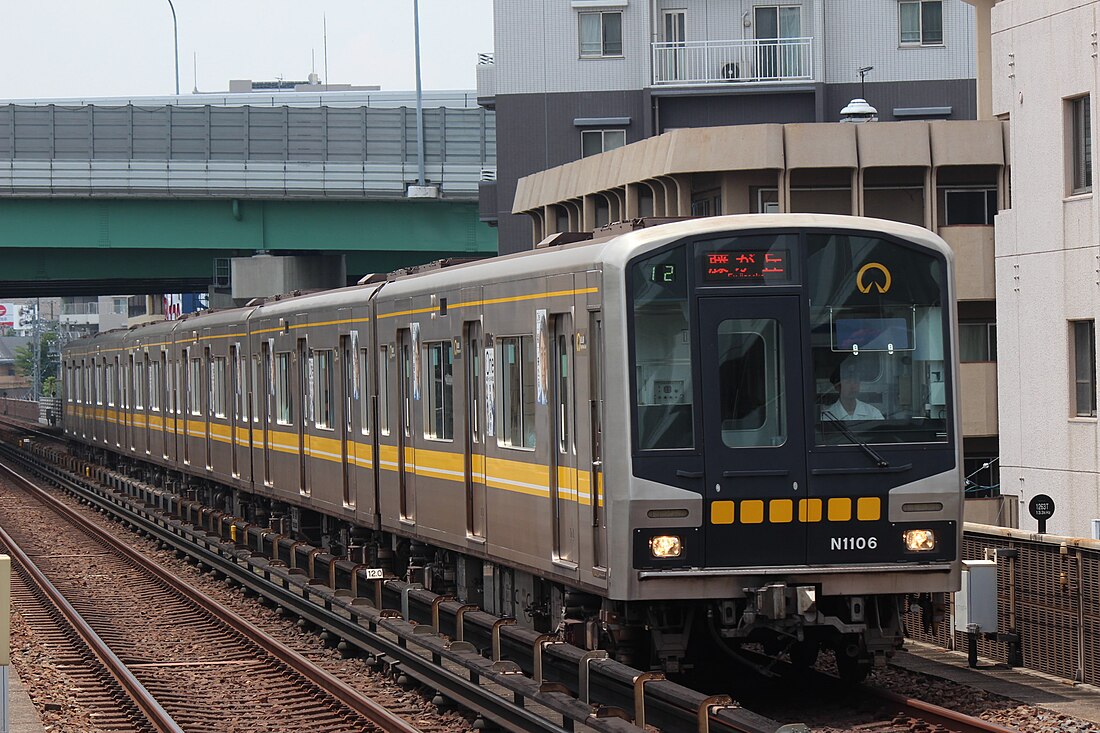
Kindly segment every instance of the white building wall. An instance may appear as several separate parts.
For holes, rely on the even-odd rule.
[[[826,4],[821,0],[761,2],[757,0],[628,0],[624,6],[610,0],[607,5],[563,0],[494,0],[495,94],[632,90],[649,87],[651,42],[662,39],[662,10],[679,8],[686,11],[687,40],[729,41],[754,38],[754,8],[759,5],[800,5],[802,36],[813,37],[815,78],[826,83],[847,83],[858,81],[858,68],[870,65],[876,67],[866,80],[876,82],[974,78],[976,71],[974,45],[974,8],[961,0],[943,0],[944,47],[900,48],[897,0],[851,0]],[[624,58],[612,59],[579,59],[578,14],[579,10],[622,10]],[[823,12],[823,24],[816,15]]]
[[[913,81],[974,78],[976,73],[975,38],[975,10],[961,0],[942,0],[944,45],[936,47],[901,47],[898,4],[897,0],[877,1],[860,0],[828,4],[825,19],[826,35],[824,81],[828,83],[850,83],[859,81],[858,68],[871,65],[875,69],[866,76],[866,82]]]
[[[494,34],[497,95],[540,93],[627,90],[641,89],[649,85],[650,34],[648,0],[631,0],[625,5],[574,8],[568,0],[494,0]],[[624,58],[579,58],[578,10],[622,10]]]
[[[1011,208],[996,217],[996,245],[1000,459],[1002,492],[1021,495],[1021,526],[1036,528],[1025,507],[1033,496],[1044,493],[1054,498],[1057,509],[1047,528],[1054,533],[1089,537],[1091,519],[1100,517],[1100,429],[1095,418],[1076,418],[1070,320],[1097,319],[1100,314],[1100,258],[1098,212],[1093,193],[1075,196],[1068,194],[1067,99],[1090,93],[1094,141],[1097,122],[1097,0],[1005,0],[993,7],[992,63],[993,113],[1010,120]]]

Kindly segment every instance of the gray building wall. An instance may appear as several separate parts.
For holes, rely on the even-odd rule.
[[[686,41],[741,41],[755,38],[754,0],[625,0],[600,6],[556,0],[494,0],[495,63],[492,72],[493,105],[497,113],[497,182],[486,185],[481,198],[483,220],[498,219],[501,254],[529,247],[530,221],[510,215],[518,178],[580,158],[580,128],[573,123],[577,118],[630,117],[630,124],[624,126],[628,143],[674,128],[773,122],[836,121],[843,106],[860,94],[859,67],[875,66],[866,78],[866,95],[883,120],[891,120],[895,108],[950,108],[950,114],[929,117],[952,119],[976,119],[975,12],[964,0],[943,0],[943,46],[901,47],[897,0],[852,0],[841,2],[777,0],[775,4],[801,7],[801,36],[812,38],[813,80],[796,83],[757,84],[652,85],[652,42],[662,39],[661,17],[664,9],[686,11]],[[623,57],[579,59],[578,12],[587,10],[622,11]]]

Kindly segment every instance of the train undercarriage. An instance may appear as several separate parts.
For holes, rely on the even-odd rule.
[[[634,667],[658,669],[670,675],[712,672],[733,667],[749,667],[770,676],[774,660],[785,659],[796,667],[812,667],[822,650],[833,651],[839,676],[858,682],[902,645],[907,608],[930,612],[931,601],[894,595],[819,597],[815,586],[778,583],[747,589],[744,598],[721,600],[620,602],[572,588],[530,572],[428,544],[377,529],[353,525],[345,520],[149,464],[123,460],[116,454],[92,448],[87,456],[151,485],[314,546],[335,557],[383,570],[388,576],[423,585],[429,591],[451,595],[501,617],[510,617],[540,632],[559,634],[566,642],[585,649],[605,649],[617,660]]]

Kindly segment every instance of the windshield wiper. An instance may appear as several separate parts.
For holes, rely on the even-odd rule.
[[[845,424],[843,420],[824,410],[821,415],[829,419],[837,428],[849,441],[858,446],[875,462],[878,468],[890,468],[890,463],[867,444],[859,439],[855,435]]]

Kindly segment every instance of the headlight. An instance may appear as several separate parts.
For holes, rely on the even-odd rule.
[[[933,530],[919,529],[911,529],[904,532],[903,537],[907,551],[916,552],[930,551],[935,549],[935,538]]]
[[[679,536],[665,535],[653,536],[649,541],[649,547],[654,558],[675,558],[680,556],[682,552],[682,543]]]

